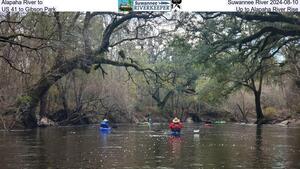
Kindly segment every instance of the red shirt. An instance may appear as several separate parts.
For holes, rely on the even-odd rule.
[[[183,124],[181,122],[177,123],[170,122],[172,123],[169,124],[169,128],[172,130],[181,130],[179,129],[183,128]]]

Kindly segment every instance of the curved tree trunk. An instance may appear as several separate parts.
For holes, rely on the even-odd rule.
[[[56,65],[41,78],[24,96],[29,99],[25,101],[24,101],[18,106],[17,123],[19,123],[26,128],[33,128],[37,127],[37,121],[35,111],[36,113],[36,108],[38,105],[41,99],[44,95],[54,83],[70,72],[75,69],[82,69],[86,71],[87,72],[89,72],[90,68],[89,63],[85,60],[81,58],[85,58],[82,56],[78,56],[74,58],[69,60],[59,65]]]
[[[154,72],[150,69],[144,69],[133,63],[122,61],[124,62],[115,61],[106,59],[102,56],[104,52],[108,51],[110,44],[110,38],[116,28],[122,24],[126,21],[135,18],[145,18],[143,19],[159,17],[161,15],[157,15],[138,13],[131,12],[133,13],[126,14],[119,19],[114,19],[105,29],[103,33],[103,37],[99,47],[92,51],[90,41],[90,37],[88,34],[89,23],[92,18],[98,15],[102,14],[97,12],[90,14],[92,13],[87,12],[84,21],[83,32],[84,42],[84,46],[83,55],[82,53],[67,60],[60,60],[60,58],[63,58],[63,48],[59,48],[58,53],[58,59],[56,63],[49,71],[45,73],[41,79],[26,92],[22,96],[18,103],[13,106],[12,110],[8,110],[6,114],[12,113],[15,117],[16,121],[15,125],[19,125],[26,128],[33,128],[37,127],[36,109],[41,99],[53,84],[66,75],[75,69],[80,69],[88,73],[89,73],[91,68],[93,64],[98,65],[96,68],[101,68],[102,72],[104,72],[100,64],[107,64],[115,66],[124,67],[131,67],[138,71],[144,72],[149,71]],[[58,13],[54,13],[56,18],[58,26],[58,32],[61,33],[62,31],[60,19]],[[114,44],[116,45],[126,40],[122,40]],[[59,41],[63,40],[62,39],[61,35],[59,35]],[[74,23],[77,18],[75,17]]]

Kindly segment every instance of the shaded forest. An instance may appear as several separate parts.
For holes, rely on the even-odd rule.
[[[90,12],[78,13],[54,13],[0,14],[0,120],[1,128],[36,128],[40,123],[41,119],[45,117],[52,123],[59,125],[71,125],[97,123],[105,116],[114,122],[143,122],[150,116],[156,121],[166,121],[172,117],[177,116],[184,120],[191,118],[195,121],[222,119],[227,121],[254,122],[258,124],[278,122],[299,117],[300,109],[300,13],[178,13],[136,13]]]

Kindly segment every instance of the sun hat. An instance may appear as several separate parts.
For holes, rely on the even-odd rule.
[[[174,123],[179,123],[181,121],[176,117],[171,121]]]
[[[105,122],[108,122],[108,120],[106,119],[102,120]]]

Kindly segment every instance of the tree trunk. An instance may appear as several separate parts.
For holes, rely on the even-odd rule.
[[[56,86],[59,92],[59,94],[60,100],[63,106],[63,108],[66,113],[67,117],[68,117],[70,111],[69,111],[70,109],[69,108],[67,95],[67,91],[66,89],[70,87],[68,83],[68,79],[67,77],[64,83],[56,83]]]
[[[125,22],[133,18],[145,18],[143,19],[158,17],[161,15],[152,16],[154,15],[135,13],[130,13],[123,16],[119,19],[114,19],[105,29],[103,33],[103,37],[99,47],[92,51],[91,52],[88,32],[84,30],[83,31],[85,49],[85,53],[72,57],[68,57],[69,59],[61,61],[59,59],[52,68],[34,85],[26,92],[22,96],[20,100],[10,109],[12,110],[7,110],[7,114],[9,113],[14,115],[17,124],[21,124],[22,127],[29,128],[33,128],[37,127],[37,121],[35,112],[40,100],[53,84],[60,79],[75,69],[80,69],[88,73],[90,71],[92,64],[96,64],[95,69],[100,67],[101,69],[101,64],[105,64],[117,66],[127,67],[131,67],[139,71],[143,71],[144,72],[149,69],[142,69],[138,65],[131,63],[114,61],[112,60],[106,59],[102,56],[104,52],[108,51],[110,44],[110,38],[116,28],[123,24]],[[88,29],[89,23],[92,18],[101,14],[97,13],[93,13],[93,15],[87,12],[84,22],[84,29]],[[61,47],[58,52],[58,58],[64,57]],[[57,20],[57,24],[60,24],[59,14],[56,13],[55,16]],[[58,32],[62,32],[62,27],[58,28]],[[79,17],[75,17],[74,24],[77,19]],[[62,40],[61,36],[58,40]],[[123,43],[120,40],[119,43]],[[117,45],[118,43],[113,44]]]
[[[40,110],[39,114],[40,118],[39,116],[40,120],[41,118],[46,116],[47,101],[47,93],[43,95],[40,101]]]
[[[262,124],[263,122],[264,117],[261,106],[261,99],[260,95],[261,97],[261,92],[257,91],[254,91],[255,101],[256,113],[257,119],[256,124]]]
[[[18,127],[31,128],[36,128],[37,126],[37,119],[35,113],[36,106],[38,105],[38,101],[30,101],[30,103],[24,103],[19,106],[18,113],[16,117],[16,124]],[[18,125],[19,124],[21,125]]]
[[[174,91],[172,90],[167,93],[164,97],[165,98],[161,99],[160,94],[159,88],[157,88],[155,92],[152,94],[152,98],[156,101],[157,105],[158,108],[160,108],[158,109],[162,111],[164,108],[168,100],[174,93]]]
[[[242,118],[243,122],[248,123],[249,122],[247,118],[247,113],[245,109],[244,102],[243,103],[243,107],[242,107],[238,104],[236,104],[242,116]],[[238,116],[237,117],[238,119]]]
[[[157,104],[160,110],[163,110],[168,100],[174,93],[174,91],[169,91],[162,101],[161,101]]]
[[[45,74],[45,76],[40,79],[23,97],[26,98],[21,101],[18,106],[18,113],[16,118],[16,122],[20,124],[22,127],[27,128],[33,128],[37,127],[37,121],[35,112],[40,100],[53,84],[60,79],[70,72],[75,69],[80,69],[84,70],[89,73],[89,68],[87,61],[88,60],[81,59],[85,57],[81,56],[77,56],[77,57],[70,59],[61,64],[53,66],[53,68]]]
[[[68,104],[67,98],[65,94],[60,95],[63,97],[61,97],[64,110],[66,113],[68,117],[69,114],[69,109],[70,111]]]

